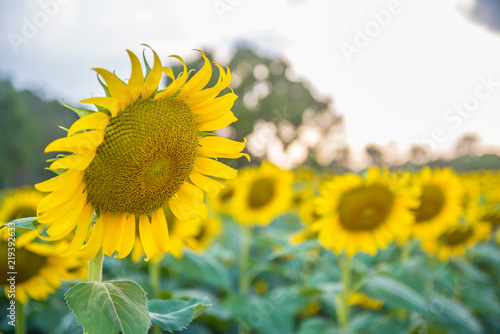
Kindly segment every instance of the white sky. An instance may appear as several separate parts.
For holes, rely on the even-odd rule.
[[[309,82],[321,96],[333,98],[336,109],[344,116],[348,143],[357,151],[370,143],[384,145],[395,143],[399,149],[406,150],[412,143],[426,141],[439,150],[452,149],[456,139],[466,132],[476,131],[486,145],[500,145],[500,36],[470,22],[460,10],[456,0],[361,0],[339,1],[303,0],[266,0],[124,1],[31,0],[15,2],[0,0],[0,74],[11,77],[17,86],[33,88],[49,97],[75,104],[91,95],[103,95],[91,67],[100,67],[115,71],[121,78],[129,75],[130,67],[125,48],[140,53],[143,49],[141,43],[150,44],[164,60],[168,54],[178,54],[185,58],[196,55],[190,49],[199,48],[213,51],[217,61],[225,62],[237,41],[243,39],[250,40],[263,54],[281,56],[288,60],[298,77]],[[373,12],[390,9],[392,4],[397,7],[386,25],[373,33],[367,46],[359,48],[349,62],[341,51],[341,45],[353,45],[358,31],[371,27],[375,29]],[[447,110],[463,103],[469,103],[469,112],[447,114]],[[481,83],[482,78],[498,83],[489,89]],[[30,23],[40,25],[35,31],[26,28]],[[21,44],[13,46],[12,38]]]

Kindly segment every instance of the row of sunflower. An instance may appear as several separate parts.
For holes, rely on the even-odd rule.
[[[401,171],[393,172],[372,168],[361,174],[330,175],[320,175],[311,170],[303,169],[295,173],[282,170],[266,161],[261,166],[242,170],[238,178],[232,181],[217,196],[209,198],[211,208],[218,213],[231,215],[238,223],[268,225],[275,217],[288,211],[295,211],[299,216],[304,228],[291,237],[292,244],[316,237],[324,248],[333,250],[336,255],[344,252],[350,257],[361,251],[374,256],[379,249],[384,249],[391,241],[402,245],[409,239],[421,241],[421,246],[431,254],[437,254],[443,261],[454,255],[462,255],[467,247],[488,239],[498,223],[500,200],[499,196],[500,176],[495,173],[482,173],[458,175],[450,169],[431,169],[427,167],[416,173]]]
[[[160,253],[151,258],[162,274],[160,293],[178,297],[183,289],[196,290],[194,297],[201,297],[208,293],[233,315],[240,328],[255,329],[261,332],[272,332],[276,319],[255,323],[245,318],[259,310],[259,304],[273,296],[273,291],[287,291],[287,298],[297,298],[293,316],[303,331],[319,322],[324,326],[330,326],[320,315],[331,312],[337,326],[341,325],[344,309],[358,308],[364,312],[382,312],[394,298],[384,287],[368,288],[381,282],[361,278],[385,264],[398,267],[384,279],[402,276],[400,267],[418,259],[419,271],[447,270],[456,265],[479,276],[481,284],[486,284],[485,277],[495,278],[497,273],[478,274],[481,270],[470,264],[478,259],[478,254],[470,260],[464,252],[480,241],[484,247],[476,246],[483,263],[486,249],[498,253],[492,237],[500,216],[498,187],[500,180],[498,173],[479,173],[459,175],[448,169],[424,169],[416,173],[370,169],[362,174],[323,175],[304,168],[295,172],[285,171],[265,161],[260,166],[243,169],[238,176],[217,194],[208,197],[209,218],[183,223],[165,206],[164,210],[170,235],[170,256]],[[44,300],[61,286],[61,280],[86,279],[88,261],[74,256],[62,257],[57,254],[66,247],[72,236],[56,243],[36,240],[40,230],[18,230],[17,246],[18,268],[16,299],[24,305],[29,299]],[[44,195],[33,188],[4,191],[0,208],[0,222],[36,215],[36,209]],[[150,282],[151,271],[142,265],[145,254],[137,233],[127,269],[142,272],[142,279]],[[332,274],[325,289],[324,276],[311,294],[311,281],[326,264]],[[344,280],[342,271],[348,271],[349,281],[341,283],[349,288],[332,292],[327,285]],[[405,318],[416,328],[414,322],[403,305],[398,321]],[[490,298],[500,313],[500,307],[495,292]],[[231,326],[227,316],[217,326]],[[435,284],[441,278],[429,277],[424,281]],[[1,252],[7,257],[7,243],[3,241]],[[2,229],[2,240],[7,241],[7,229]],[[214,333],[219,330],[207,318]],[[419,282],[413,282],[415,286],[425,290]],[[6,297],[10,285],[4,283]],[[291,274],[297,267],[304,272]]]

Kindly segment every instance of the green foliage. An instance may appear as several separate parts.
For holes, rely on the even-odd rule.
[[[54,176],[51,172],[44,170],[47,165],[45,160],[49,157],[43,153],[46,146],[52,141],[65,135],[57,126],[68,127],[78,118],[73,112],[65,108],[59,103],[55,101],[46,101],[30,91],[17,91],[9,80],[0,80],[0,144],[0,183],[0,188],[10,188],[39,182]]]
[[[22,218],[16,219],[0,226],[0,230],[1,229],[8,226],[13,227],[25,229],[36,229],[36,225],[37,226],[41,224],[37,221],[37,217],[29,217],[25,218]]]
[[[151,322],[156,325],[169,332],[180,331],[184,329],[195,319],[202,314],[205,310],[211,306],[211,305],[208,299],[191,299],[186,301],[174,300],[152,300],[148,301],[149,314],[151,318]]]
[[[134,334],[147,333],[150,323],[150,317],[147,310],[145,293],[137,283],[130,281],[110,281],[101,283],[94,282],[80,283],[71,288],[66,294],[66,299],[69,307],[75,313],[77,320],[88,334],[111,334],[115,333]]]
[[[423,310],[426,305],[424,298],[417,292],[406,285],[389,277],[379,276],[375,275],[367,278],[364,288],[366,294],[373,298],[382,300],[389,306],[395,309],[405,309],[405,310],[418,312]]]

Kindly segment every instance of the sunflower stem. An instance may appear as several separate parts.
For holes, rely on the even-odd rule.
[[[404,244],[401,249],[401,263],[406,263],[406,262],[410,257],[412,248],[412,244],[411,240],[407,240]]]
[[[161,270],[160,261],[154,261],[152,260],[148,262],[149,279],[152,290],[152,295],[154,299],[160,299],[161,297],[160,280],[160,272]],[[162,333],[162,329],[158,326],[157,325],[153,325],[152,334],[160,334]]]
[[[26,328],[26,320],[24,312],[24,305],[16,301],[16,313],[15,330],[15,334],[25,334],[27,333]]]
[[[153,294],[152,294],[154,299],[159,299],[161,294],[160,285],[160,262],[158,261],[150,261],[148,264],[149,278],[150,284],[152,288]]]
[[[250,249],[250,244],[251,236],[253,229],[253,225],[246,224],[240,223],[240,245],[239,278],[239,292],[241,296],[247,296],[249,291],[250,285],[250,276],[248,272],[248,264]],[[239,324],[238,332],[241,334],[246,334],[250,333],[249,328],[243,323]]]
[[[244,296],[248,294],[250,283],[248,272],[248,263],[250,248],[250,242],[253,226],[246,224],[241,224],[241,229],[240,238],[241,236],[240,245],[240,255],[239,270],[240,274],[239,289],[240,295]]]
[[[89,262],[88,282],[96,282],[101,283],[102,279],[102,271],[104,255],[102,251],[102,249],[100,249],[96,256],[92,259]]]
[[[337,295],[335,300],[337,320],[339,324],[339,327],[342,331],[347,329],[348,325],[349,317],[349,308],[348,299],[351,292],[351,267],[350,258],[345,255],[340,257],[340,267],[341,275],[342,289],[341,293]]]

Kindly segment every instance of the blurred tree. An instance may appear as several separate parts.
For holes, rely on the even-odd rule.
[[[49,165],[44,161],[50,157],[43,153],[46,145],[55,139],[64,136],[65,132],[58,128],[58,124],[67,128],[78,118],[73,112],[65,108],[59,103],[55,101],[45,101],[29,90],[17,91],[9,80],[0,80],[0,188],[7,188],[33,184],[53,176],[52,172],[43,169]]]
[[[455,157],[472,156],[476,155],[480,141],[480,139],[477,134],[473,133],[467,133],[457,140],[457,143],[455,147]]]
[[[343,118],[332,110],[330,100],[321,100],[316,97],[305,82],[294,78],[289,66],[284,60],[261,57],[250,48],[240,45],[227,65],[231,71],[232,78],[231,87],[238,96],[232,110],[239,121],[220,131],[218,135],[238,140],[248,137],[248,147],[254,157],[261,159],[268,158],[272,155],[286,161],[288,168],[304,162],[304,152],[310,160],[317,161],[319,149],[323,158],[321,165],[330,164],[336,157],[336,153],[339,148],[344,149],[346,145],[344,141]],[[312,144],[308,140],[305,144],[300,136],[301,130],[300,126],[305,124],[304,116],[310,120],[321,119],[323,123],[314,125],[321,134],[319,141]],[[204,62],[199,58],[188,64],[188,68],[200,69]],[[182,72],[182,67],[177,65],[173,67],[174,73]],[[218,68],[213,65],[214,78],[218,75]],[[210,52],[205,51],[208,58],[212,58]],[[244,165],[243,158],[237,162]],[[309,121],[310,126],[318,121]],[[215,84],[214,79],[207,86]],[[228,161],[230,165],[236,162]],[[334,133],[341,134],[334,137]],[[319,148],[320,142],[323,147]],[[295,158],[295,163],[291,162]]]
[[[424,164],[428,161],[429,157],[429,152],[425,146],[421,145],[413,145],[410,150],[410,153],[409,162],[414,165],[422,165]]]
[[[383,158],[383,153],[381,149],[375,145],[371,144],[373,145],[366,146],[365,151],[372,161],[372,165],[379,166],[380,166],[384,163]]]

